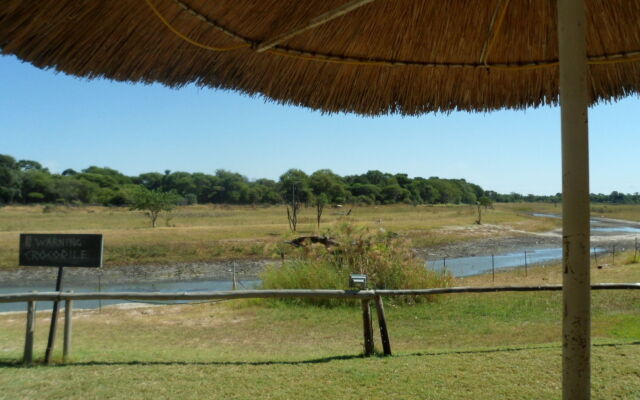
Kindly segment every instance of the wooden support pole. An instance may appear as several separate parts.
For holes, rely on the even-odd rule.
[[[387,327],[386,319],[382,297],[378,295],[375,296],[376,305],[376,309],[379,326],[381,339],[383,347],[384,355],[388,356],[392,355],[391,346],[389,335]]]
[[[65,321],[64,330],[63,353],[63,362],[67,362],[71,351],[72,329],[72,311],[73,301],[68,298],[65,302]]]
[[[33,353],[34,339],[36,320],[36,301],[28,301],[27,305],[26,328],[25,341],[23,361],[26,364],[31,364],[33,361]]]
[[[52,315],[47,347],[45,354],[45,363],[50,364],[52,360],[53,352],[55,344],[55,340],[57,331],[57,323],[59,311],[59,300],[55,300],[53,304]],[[59,267],[57,279],[56,284],[56,292],[60,292],[62,289],[62,282],[64,270],[64,267]]]
[[[363,324],[364,338],[364,356],[371,356],[374,352],[374,345],[373,326],[371,312],[370,303],[370,299],[362,299]]]
[[[559,76],[562,136],[563,226],[563,400],[590,400],[591,372],[590,362],[591,348],[590,328],[591,320],[589,251],[590,245],[589,166],[588,125],[588,75],[586,41],[586,22],[585,0],[558,0]]]

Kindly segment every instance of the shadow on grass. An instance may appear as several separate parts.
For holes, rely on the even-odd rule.
[[[164,361],[99,361],[73,362],[65,364],[53,364],[48,367],[74,367],[97,366],[210,366],[259,366],[282,365],[294,365],[317,364],[356,359],[365,358],[363,355],[341,355],[307,360],[293,361],[261,361],[255,362],[245,361]],[[515,352],[536,350],[561,349],[561,344],[551,344],[547,345],[468,350],[458,350],[426,352],[405,353],[391,357],[416,357],[437,356],[457,354],[461,355],[466,354],[477,354],[494,353]],[[20,368],[43,367],[45,366],[40,359],[31,365],[26,365],[20,361],[16,360],[0,360],[0,368]],[[591,346],[595,348],[600,347],[612,347],[635,346],[640,345],[640,341],[635,341],[631,342],[609,343],[596,343]],[[382,353],[377,353],[374,357],[382,358],[385,357]]]
[[[460,350],[450,350],[430,352],[419,352],[400,355],[403,356],[433,356],[457,354],[477,354],[490,353],[513,352],[536,350],[555,349],[561,350],[561,344],[549,344],[547,345],[512,347],[500,348],[482,349]],[[633,346],[640,345],[640,341],[635,341],[631,342],[609,343],[600,343],[592,344],[592,348],[603,347],[612,347]]]
[[[154,366],[163,366],[161,365],[174,366],[186,365],[193,366],[253,366],[288,365],[319,364],[342,360],[348,360],[360,358],[364,358],[364,355],[341,355],[307,360],[293,361],[259,361],[253,362],[249,361],[245,362],[241,361],[134,361],[100,361],[72,362],[65,364],[54,363],[47,367],[66,367],[89,366],[131,366],[138,365],[143,366],[147,365]],[[27,368],[39,366],[45,366],[41,360],[36,361],[31,365],[26,365],[20,361],[12,360],[0,360],[0,368]]]

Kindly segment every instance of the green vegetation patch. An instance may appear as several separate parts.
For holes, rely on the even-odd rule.
[[[323,243],[303,243],[294,251],[289,253],[289,258],[280,265],[271,266],[261,274],[263,289],[349,289],[349,275],[354,273],[368,275],[367,289],[412,289],[449,286],[453,279],[449,275],[426,269],[423,260],[417,258],[412,249],[409,241],[400,238],[398,234],[380,229],[375,230],[364,227],[357,227],[351,224],[342,224],[334,231],[328,231],[321,239]],[[287,299],[286,302],[332,305],[341,304],[345,302],[334,299]],[[419,296],[406,296],[390,299],[395,302],[411,303],[424,301],[427,297]]]
[[[640,340],[640,318],[636,315],[620,315],[612,318],[611,325],[608,331],[610,335],[617,338],[624,339]]]

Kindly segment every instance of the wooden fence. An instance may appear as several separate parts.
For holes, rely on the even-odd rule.
[[[391,355],[391,343],[388,331],[382,298],[384,296],[422,296],[463,293],[518,292],[549,291],[562,291],[562,285],[542,285],[538,286],[503,286],[481,287],[462,287],[419,289],[377,290],[306,290],[302,289],[280,290],[246,290],[172,293],[160,292],[115,292],[99,293],[93,292],[83,293],[63,292],[17,293],[0,295],[0,303],[19,302],[27,302],[27,318],[23,361],[30,364],[33,360],[33,346],[34,340],[36,301],[65,301],[65,325],[63,355],[64,362],[68,359],[71,346],[71,338],[72,302],[80,300],[104,300],[171,301],[221,300],[259,298],[315,298],[360,299],[362,303],[364,339],[364,356],[371,356],[374,351],[374,338],[370,304],[373,301],[376,308],[384,354]],[[640,283],[603,283],[591,285],[591,290],[640,290]]]

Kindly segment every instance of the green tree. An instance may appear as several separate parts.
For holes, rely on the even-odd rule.
[[[374,204],[381,199],[381,188],[373,184],[354,183],[349,188],[353,196],[360,200],[362,202],[369,204]]]
[[[13,157],[0,154],[0,204],[5,203],[11,203],[20,196],[21,190],[21,174],[18,165]]]
[[[56,197],[56,200],[62,202],[66,204],[72,203],[74,201],[80,201],[81,192],[84,187],[83,182],[90,183],[85,181],[80,180],[67,176],[57,176],[53,181],[53,186],[52,190]]]
[[[283,199],[287,205],[287,216],[290,228],[292,232],[296,232],[297,226],[297,217],[302,203],[308,203],[312,200],[313,196],[312,190],[309,186],[309,178],[305,172],[297,169],[291,169],[280,176],[278,187]]]
[[[493,201],[487,196],[481,196],[478,201],[479,201],[480,205],[484,206],[485,208],[486,209],[492,206],[493,205]]]
[[[162,188],[163,179],[163,175],[159,173],[155,172],[145,173],[141,174],[136,178],[134,180],[135,183],[142,185],[148,189],[153,190],[158,190]]]
[[[429,183],[429,181],[423,178],[417,177],[412,183],[412,192],[416,193],[416,197],[418,197],[421,202],[428,204],[435,204],[440,197],[440,193],[438,191],[434,186]]]
[[[309,178],[309,184],[314,198],[313,202],[316,207],[317,227],[320,228],[321,219],[324,208],[328,203],[343,203],[346,199],[348,197],[346,187],[341,177],[334,173],[329,169],[322,169],[313,173]]]
[[[440,195],[436,203],[449,204],[459,204],[462,200],[462,193],[458,185],[457,185],[450,180],[437,178],[431,178],[427,181],[434,187]]]
[[[281,202],[281,197],[278,191],[278,185],[275,181],[268,179],[259,179],[254,182],[255,188],[259,191],[260,195],[260,202],[268,204],[276,204]]]
[[[20,170],[25,171],[34,170],[44,170],[48,171],[48,169],[47,168],[43,168],[41,164],[39,162],[30,160],[21,160],[17,162],[17,166],[18,166]]]
[[[326,194],[326,202],[329,203],[329,202],[337,204],[344,203],[348,197],[348,193],[346,185],[341,177],[333,172],[329,169],[320,169],[309,176],[309,185],[314,196],[318,196],[322,194]]]
[[[391,204],[403,201],[410,198],[411,194],[409,190],[403,188],[396,183],[392,183],[384,186],[381,191],[382,199],[385,204]]]
[[[320,195],[315,196],[314,201],[316,208],[316,213],[318,230],[320,227],[321,219],[322,215],[325,205],[329,202],[328,199],[327,195],[324,193],[318,194]]]
[[[159,215],[163,212],[169,213],[175,208],[182,198],[174,192],[163,192],[155,190],[150,190],[141,186],[131,192],[129,197],[130,207],[131,210],[138,210],[145,211],[151,222],[152,227],[156,228],[156,222]]]
[[[227,203],[236,204],[250,202],[246,198],[246,194],[248,186],[248,179],[240,174],[220,169],[216,171],[217,184],[215,188],[215,192],[214,200],[218,203]]]
[[[22,174],[22,197],[25,201],[32,202],[52,202],[56,200],[55,185],[54,176],[50,174],[47,170],[35,169],[29,169]]]

